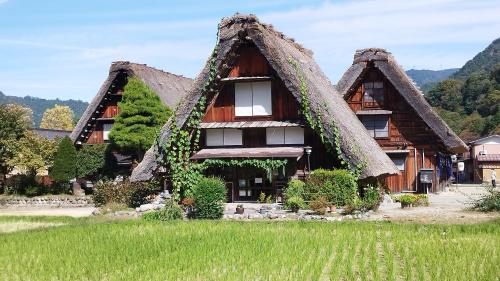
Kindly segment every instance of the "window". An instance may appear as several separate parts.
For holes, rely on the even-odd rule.
[[[388,137],[388,115],[365,115],[361,117],[361,120],[363,124],[371,136],[375,138],[381,138]]]
[[[402,171],[406,170],[405,169],[406,156],[402,155],[388,155],[398,169],[398,170]]]
[[[111,129],[112,125],[113,124],[103,124],[103,140],[109,140],[109,133]]]
[[[262,82],[255,82],[239,83],[235,83],[235,116],[264,116],[271,115],[272,113],[271,85],[271,81],[266,81]]]
[[[364,84],[364,102],[367,103],[372,103],[383,104],[384,102],[384,91],[383,82],[367,82],[365,83]]]
[[[234,129],[206,129],[206,146],[223,146],[242,145],[242,130]]]
[[[266,142],[268,145],[279,144],[304,144],[304,129],[300,127],[288,127],[284,128],[266,128]]]

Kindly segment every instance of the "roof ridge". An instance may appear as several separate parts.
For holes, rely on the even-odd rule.
[[[193,79],[183,75],[177,74],[170,72],[145,64],[137,63],[129,61],[113,61],[110,68],[110,73],[114,71],[120,70],[120,66],[124,67],[129,65],[132,66],[136,66],[148,68],[157,71],[170,75],[176,76],[176,77],[188,79]]]

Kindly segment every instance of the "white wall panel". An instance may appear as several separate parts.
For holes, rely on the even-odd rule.
[[[252,83],[235,83],[235,116],[252,116],[253,107],[252,98]]]

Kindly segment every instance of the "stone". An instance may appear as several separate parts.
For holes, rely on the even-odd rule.
[[[82,189],[80,184],[76,181],[72,183],[72,192],[74,196],[85,196],[85,191]]]

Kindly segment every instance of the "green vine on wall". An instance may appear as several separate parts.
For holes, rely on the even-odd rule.
[[[299,63],[289,56],[288,62],[294,67],[300,84],[299,89],[301,98],[300,101],[302,115],[304,116],[309,126],[317,133],[321,140],[328,150],[334,150],[341,164],[351,171],[356,178],[360,176],[362,171],[366,166],[366,161],[363,161],[355,167],[353,168],[347,156],[343,152],[340,146],[341,141],[339,128],[332,117],[329,123],[330,130],[333,135],[333,141],[325,135],[325,132],[322,120],[322,110],[315,110],[316,115],[312,116],[311,104],[309,97],[308,87]],[[328,116],[332,116],[326,104],[322,104]],[[358,151],[359,153],[359,146]]]
[[[208,79],[204,84],[201,90],[202,95],[190,113],[183,127],[178,127],[176,120],[172,120],[170,127],[170,134],[166,143],[162,148],[163,153],[160,157],[160,163],[167,168],[170,176],[170,180],[175,198],[178,199],[182,196],[188,195],[192,189],[198,182],[202,174],[199,166],[192,162],[190,158],[193,151],[198,149],[201,135],[200,124],[206,109],[206,94],[210,91],[216,91],[211,88],[217,77],[217,68],[216,66],[219,43],[219,35],[217,32],[217,43],[212,53],[209,65]],[[177,107],[173,116],[177,116],[178,109]]]
[[[233,159],[229,160],[213,159],[207,159],[199,165],[200,170],[204,170],[211,167],[221,167],[219,168],[228,167],[252,167],[266,171],[268,180],[272,182],[272,174],[273,170],[283,169],[283,174],[285,174],[285,168],[287,163],[286,159],[282,160],[278,159]]]

